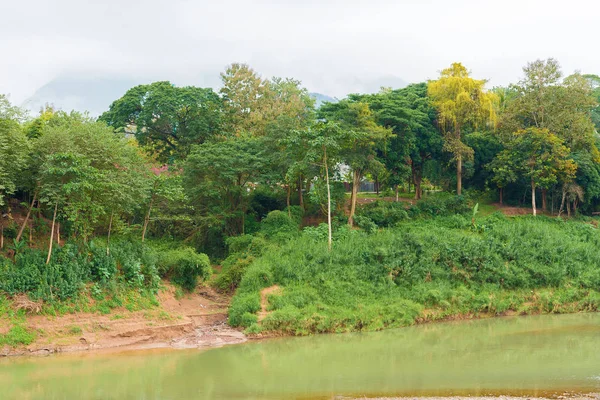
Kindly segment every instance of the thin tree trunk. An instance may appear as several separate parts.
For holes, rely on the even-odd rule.
[[[532,205],[533,215],[536,216],[536,205],[535,188],[535,184],[533,180],[532,179],[531,183]]]
[[[420,200],[422,197],[422,191],[421,187],[422,179],[422,175],[419,170],[418,168],[414,167],[413,163],[412,170],[413,181],[415,188],[415,200]]]
[[[502,206],[503,202],[503,189],[501,186],[499,189],[499,202]]]
[[[565,201],[566,197],[566,192],[563,187],[562,196],[562,198],[560,208],[558,214],[559,217],[563,212],[564,210]]]
[[[349,226],[353,226],[353,220],[356,208],[356,207],[358,188],[360,181],[360,171],[358,170],[354,170],[353,173],[353,183],[351,197],[351,202],[350,213],[348,221]]]
[[[462,190],[462,155],[459,154],[457,158],[457,169],[456,173],[457,181],[457,195],[461,196]]]
[[[543,211],[547,211],[547,189],[543,188],[545,189],[542,189],[542,209]]]
[[[299,203],[300,207],[304,209],[303,192],[302,194],[303,184],[302,175],[300,175],[298,182],[298,189]]]
[[[31,203],[25,218],[15,240],[17,242],[19,242],[23,234],[24,230],[27,225],[29,218],[35,202],[37,194],[37,192],[35,192]]]
[[[331,211],[331,197],[329,180],[329,176],[327,158],[326,148],[324,146],[324,163],[326,175],[327,195],[327,212],[328,234],[328,248],[330,252],[332,248],[332,234]]]
[[[397,183],[395,186],[395,201],[398,202],[399,200],[399,186]]]
[[[375,184],[376,194],[379,195],[379,185],[378,178],[375,179]]]
[[[107,245],[106,252],[107,256],[110,255],[110,241],[111,233],[113,218],[114,213],[111,213],[109,224],[107,239]]]
[[[56,201],[54,210],[52,223],[51,228],[51,233],[49,247],[46,263],[47,264],[49,264],[51,257],[53,244],[54,236],[55,220],[56,222],[57,208],[58,204]]]
[[[33,244],[33,221],[30,221],[29,226],[29,245],[32,246]]]
[[[151,211],[154,199],[154,194],[153,194],[150,201],[148,208],[144,221],[142,235],[142,242],[144,242],[150,218]]]
[[[60,247],[60,222],[57,222],[57,243]]]
[[[291,195],[291,185],[288,184],[287,187],[287,195],[286,202],[288,211],[288,215],[291,219],[290,199]]]
[[[0,212],[0,249],[3,249],[4,247],[4,219]]]

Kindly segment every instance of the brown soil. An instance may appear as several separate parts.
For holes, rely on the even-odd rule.
[[[579,400],[596,400],[600,399],[600,394],[594,393],[579,395],[573,395],[569,393],[564,395],[548,397],[528,397],[506,396],[502,395],[496,396],[474,396],[464,397],[460,396],[438,397],[379,397],[375,398],[361,397],[357,398],[339,397],[334,398],[337,400],[412,400],[418,399],[419,400],[492,400],[545,400],[549,398]]]
[[[260,293],[261,301],[261,309],[258,314],[258,321],[260,322],[266,318],[270,312],[267,311],[268,305],[268,296],[271,294],[280,292],[281,288],[277,285],[274,285],[267,288],[262,289]]]
[[[32,315],[27,318],[27,328],[38,331],[38,337],[34,343],[25,347],[0,349],[0,355],[43,355],[58,352],[66,352],[108,349],[123,350],[158,348],[193,348],[214,347],[246,341],[245,334],[227,326],[227,310],[229,298],[217,293],[209,287],[202,287],[180,299],[175,298],[175,288],[167,283],[165,288],[158,294],[159,307],[148,310],[130,312],[125,309],[115,309],[108,315],[85,313],[70,314],[57,317],[38,315]]]

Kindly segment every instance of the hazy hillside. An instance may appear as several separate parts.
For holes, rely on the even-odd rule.
[[[40,88],[29,98],[21,105],[35,113],[46,104],[50,104],[60,109],[67,111],[73,110],[84,111],[89,111],[92,115],[96,116],[107,110],[111,103],[120,97],[130,88],[143,82],[137,81],[132,79],[118,78],[78,78],[65,76],[61,76],[54,79]]]

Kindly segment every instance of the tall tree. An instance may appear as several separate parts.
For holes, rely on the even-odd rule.
[[[473,79],[466,68],[460,63],[453,63],[449,68],[442,70],[439,80],[428,82],[428,93],[438,111],[438,123],[444,134],[444,149],[452,154],[456,164],[457,195],[462,194],[462,178],[463,160],[473,158],[473,149],[464,143],[463,138],[466,129],[476,129],[481,125],[496,125],[496,105],[499,98],[492,92],[487,92],[484,88],[486,81]]]
[[[597,104],[592,91],[592,80],[577,73],[563,79],[560,65],[557,60],[551,58],[546,60],[538,60],[528,63],[523,69],[523,78],[516,84],[511,86],[512,95],[502,116],[500,124],[500,130],[505,135],[509,135],[518,130],[533,127],[540,129],[547,129],[560,138],[572,152],[587,152],[595,162],[600,162],[600,152],[597,146],[595,128],[591,117]],[[546,205],[546,193],[548,188],[542,188],[542,204]]]
[[[157,155],[159,161],[171,163],[184,158],[189,152],[193,144],[200,144],[211,138],[221,134],[221,101],[218,95],[210,89],[189,86],[183,87],[177,87],[166,80],[146,85],[139,85],[128,90],[124,96],[112,103],[108,111],[101,115],[99,119],[115,129],[134,134],[138,141],[143,146],[151,153]]]
[[[443,142],[442,137],[436,126],[436,113],[427,95],[427,87],[425,83],[410,85],[400,90],[383,91],[375,95],[366,96],[366,100],[375,113],[378,121],[381,125],[391,128],[394,135],[379,152],[381,158],[394,179],[392,183],[396,185],[400,183],[404,177],[410,175],[415,187],[415,198],[420,199],[422,195],[421,183],[426,162],[440,155]]]
[[[260,77],[260,75],[246,64],[234,63],[227,68],[225,72],[221,74],[222,86],[220,93],[223,99],[224,119],[224,129],[227,134],[238,136],[243,135],[262,136],[266,135],[266,128],[272,109],[271,107],[275,94],[269,81]]]
[[[358,188],[365,173],[375,164],[381,164],[376,158],[376,150],[379,144],[392,137],[391,130],[378,124],[367,102],[355,101],[351,98],[337,103],[327,103],[322,106],[319,111],[320,116],[327,121],[337,123],[346,133],[342,144],[343,162],[352,169],[352,188],[350,210],[348,224],[352,226],[356,208]]]
[[[248,209],[250,193],[255,184],[266,178],[266,166],[268,159],[264,153],[264,145],[260,138],[239,138],[221,142],[207,143],[194,147],[185,164],[183,181],[186,192],[194,207],[194,211],[201,227],[219,226],[228,235],[244,234],[245,215]]]
[[[533,215],[536,215],[536,188],[547,188],[559,182],[566,184],[570,183],[574,179],[577,166],[573,160],[569,157],[570,151],[564,144],[563,140],[546,129],[528,128],[514,133],[512,139],[505,145],[505,149],[500,153],[494,163],[494,170],[497,174],[499,182],[515,181],[517,174],[529,181],[531,186],[532,207]]]
[[[20,125],[20,120],[23,114],[21,110],[11,105],[6,96],[0,95],[0,207],[4,206],[6,196],[11,194],[16,190],[16,186],[19,176],[26,165],[30,144]]]

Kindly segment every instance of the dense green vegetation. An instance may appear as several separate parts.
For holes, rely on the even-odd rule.
[[[235,326],[246,326],[251,333],[263,330],[294,334],[371,330],[412,324],[416,321],[442,319],[450,316],[501,315],[510,312],[522,313],[596,311],[600,305],[600,256],[597,251],[600,235],[593,225],[580,222],[569,222],[548,218],[519,217],[510,219],[498,213],[471,221],[470,214],[458,214],[440,208],[437,217],[417,217],[411,220],[401,219],[390,228],[369,232],[339,229],[332,251],[309,229],[282,244],[265,246],[262,253],[246,270],[230,309],[230,323]],[[272,312],[257,326],[256,312],[260,309],[260,289],[278,284],[282,290],[269,296],[269,308]],[[386,207],[379,205],[364,211],[371,215],[383,212]],[[393,209],[384,211],[393,215]]]
[[[435,80],[368,94],[355,94],[316,109],[306,89],[296,79],[264,78],[245,64],[231,64],[222,75],[221,91],[156,82],[131,88],[96,120],[85,114],[45,108],[33,118],[0,95],[0,296],[23,296],[59,310],[85,309],[85,299],[96,298],[95,312],[129,304],[152,304],[162,277],[189,291],[211,276],[211,264],[221,266],[212,284],[221,291],[235,294],[229,322],[252,329],[300,333],[383,328],[456,314],[578,310],[597,308],[596,226],[547,218],[508,220],[493,213],[495,202],[531,207],[533,215],[590,216],[600,206],[600,155],[597,130],[598,78],[577,73],[564,78],[556,59],[536,60],[524,67],[522,80],[505,88],[485,89],[486,80],[474,79],[461,63],[452,64]],[[282,292],[271,297],[272,314],[259,322],[260,288],[280,284]],[[359,188],[367,179],[374,184],[373,198],[385,197],[385,201],[361,205]],[[479,201],[485,218],[478,217]]]

